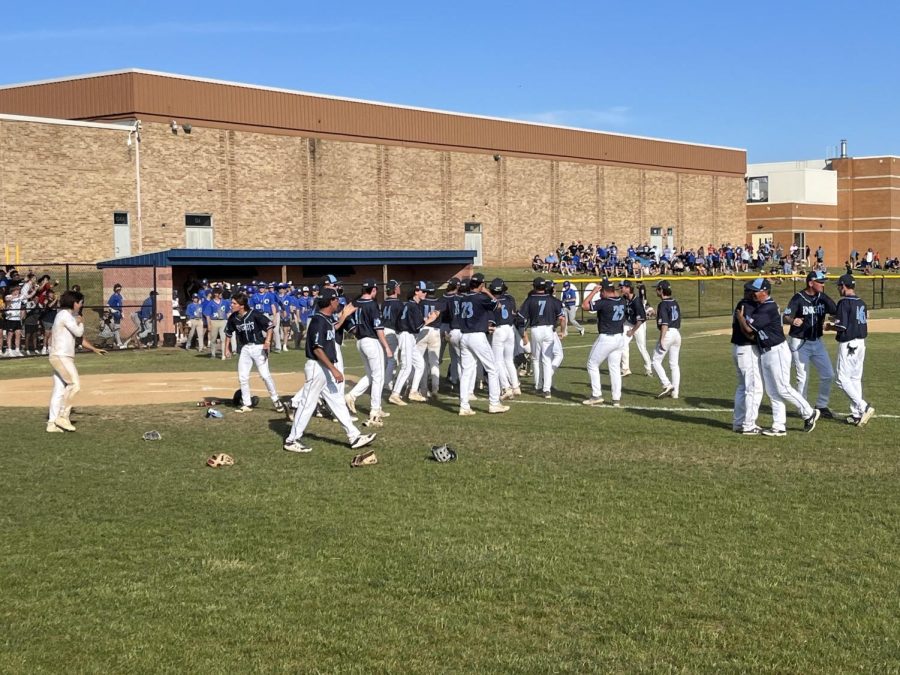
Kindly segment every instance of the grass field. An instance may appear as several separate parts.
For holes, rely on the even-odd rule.
[[[625,379],[624,410],[580,406],[589,389],[584,366],[592,336],[570,338],[553,402],[525,395],[506,416],[481,414],[462,420],[449,396],[436,404],[395,408],[376,441],[377,467],[350,470],[350,451],[337,424],[315,419],[306,438],[315,452],[301,457],[280,450],[287,423],[267,409],[210,421],[193,405],[130,406],[126,400],[76,412],[77,434],[45,434],[43,409],[0,408],[0,469],[1,672],[236,672],[257,671],[530,672],[676,670],[688,672],[897,672],[900,668],[900,480],[897,335],[870,336],[864,390],[879,414],[863,429],[823,420],[812,434],[803,434],[801,419],[789,416],[787,438],[745,438],[730,432],[734,377],[727,337],[697,337],[697,333],[724,326],[721,318],[685,322],[681,401],[656,401],[657,381],[637,375]],[[163,350],[78,358],[81,373],[235,368],[234,364]],[[0,379],[49,374],[46,358],[0,364]],[[451,442],[461,453],[457,463],[441,465],[425,460],[431,443]],[[206,469],[205,457],[221,450],[235,456],[234,468]],[[272,356],[275,373],[303,367],[294,352]],[[350,375],[362,372],[353,345],[346,350]],[[154,428],[164,435],[160,443],[143,442],[140,434]],[[832,407],[847,412],[846,398],[835,389]]]

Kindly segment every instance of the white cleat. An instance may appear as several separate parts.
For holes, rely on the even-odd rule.
[[[582,401],[583,405],[590,406],[602,405],[604,403],[604,399],[601,397],[592,397]]]
[[[285,451],[296,453],[308,453],[312,451],[312,447],[306,446],[298,440],[289,443],[287,442],[282,446]]]
[[[498,414],[507,412],[510,410],[510,406],[500,404],[490,404],[488,411],[491,414]]]
[[[76,428],[69,420],[63,417],[59,417],[52,422],[61,429],[68,432],[75,432]]]
[[[426,397],[421,394],[417,391],[415,391],[410,393],[408,397],[409,401],[418,402],[425,402],[427,401]]]
[[[460,408],[459,411],[459,416],[473,416],[477,413],[476,412],[470,408]]]

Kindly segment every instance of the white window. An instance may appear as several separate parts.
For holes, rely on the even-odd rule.
[[[211,214],[189,214],[185,215],[185,244],[187,248],[206,249],[214,248],[213,237],[212,217]]]

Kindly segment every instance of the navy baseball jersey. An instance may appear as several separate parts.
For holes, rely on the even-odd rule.
[[[789,332],[790,337],[813,341],[822,338],[825,315],[834,315],[836,311],[836,304],[830,297],[823,293],[817,293],[811,296],[804,292],[798,292],[792,298],[784,311],[784,317],[792,320],[798,317],[805,319],[800,326],[790,325]]]
[[[630,300],[625,300],[625,321],[629,324],[633,326],[640,322],[646,322],[646,312],[643,301],[640,295],[636,295]]]
[[[480,292],[472,292],[460,297],[460,330],[464,333],[487,333],[488,325],[493,316],[493,311],[496,301],[488,295]]]
[[[320,347],[333,365],[336,360],[336,353],[334,323],[332,317],[317,313],[311,317],[309,324],[305,348],[307,358],[319,360],[313,350]]]
[[[354,314],[358,338],[378,338],[378,331],[383,332],[384,326],[382,322],[381,312],[376,301],[371,299],[361,299],[356,300],[354,304],[357,308]]]
[[[226,336],[236,335],[239,352],[246,344],[264,344],[266,334],[272,325],[271,320],[264,314],[256,310],[251,309],[242,316],[237,312],[233,312],[228,318],[225,329]]]
[[[393,297],[385,299],[382,309],[382,319],[384,327],[397,331],[398,329],[398,323],[402,314],[404,303],[398,298]]]
[[[423,316],[427,317],[430,314],[435,311],[440,311],[439,306],[440,301],[436,298],[432,296],[433,297],[427,297],[422,300],[421,305]]]
[[[562,305],[558,299],[548,295],[535,293],[527,297],[520,308],[518,314],[525,321],[527,326],[554,326],[562,313]]]
[[[737,304],[733,313],[731,343],[739,346],[743,346],[755,344],[755,342],[742,331],[737,318],[738,314],[743,310],[746,318],[750,316],[757,305],[754,301],[742,299]]]
[[[766,351],[784,342],[785,338],[782,326],[781,316],[777,304],[769,297],[765,302],[758,304],[749,316],[745,309],[745,318],[756,336],[758,348],[762,351]]]
[[[596,312],[597,316],[598,333],[606,335],[621,335],[623,331],[626,309],[626,302],[620,297],[614,297],[610,298],[601,298],[592,302],[590,310]]]
[[[514,325],[516,320],[516,303],[514,298],[508,294],[504,294],[497,298],[496,305],[494,311],[493,322],[497,325]]]
[[[447,303],[447,322],[452,330],[456,330],[461,329],[461,309],[462,295],[458,293],[447,295],[444,296]]]
[[[403,306],[400,319],[398,323],[398,328],[399,332],[406,332],[414,335],[418,333],[424,325],[424,320],[422,312],[422,307],[416,301],[410,300],[403,304]]]
[[[867,308],[865,303],[859,296],[848,296],[841,299],[837,304],[835,315],[836,341],[841,342],[847,342],[857,339],[865,339],[867,335]]]
[[[666,325],[671,329],[681,329],[681,315],[680,308],[676,300],[672,298],[664,298],[659,304],[657,310],[657,326],[660,327]]]

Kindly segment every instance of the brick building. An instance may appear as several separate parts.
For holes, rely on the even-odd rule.
[[[900,157],[889,156],[871,157],[844,157],[834,159],[747,165],[747,217],[748,239],[757,244],[764,239],[781,244],[786,248],[792,243],[810,247],[814,252],[820,244],[825,249],[825,263],[829,266],[841,266],[854,248],[862,255],[870,246],[883,260],[900,254]]]
[[[486,265],[521,265],[560,241],[659,243],[680,246],[743,241],[746,230],[744,191],[746,151],[396,106],[136,70],[0,87],[0,238],[19,245],[23,259],[86,262],[173,248],[388,249],[475,249]]]

